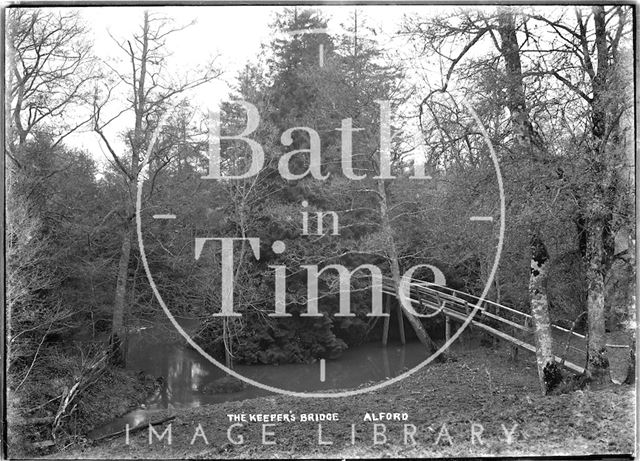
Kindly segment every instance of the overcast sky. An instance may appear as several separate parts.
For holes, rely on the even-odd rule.
[[[204,111],[219,106],[220,101],[226,99],[238,73],[248,62],[254,61],[261,51],[261,44],[269,43],[274,37],[270,26],[274,21],[276,13],[286,8],[281,6],[179,6],[148,8],[128,7],[83,7],[79,10],[92,35],[95,54],[110,65],[127,73],[130,67],[126,54],[115,43],[114,38],[122,42],[130,38],[140,27],[145,8],[154,14],[172,18],[176,25],[192,25],[170,36],[167,41],[167,48],[172,53],[168,61],[167,72],[176,75],[206,63],[216,55],[217,67],[225,72],[221,77],[187,94],[194,105]],[[404,36],[397,35],[404,15],[416,14],[427,17],[460,8],[455,6],[417,5],[359,5],[359,24],[363,19],[368,25],[378,29],[377,41],[395,55],[394,59],[408,59],[411,53]],[[424,94],[424,83],[428,80],[430,85],[442,86],[448,62],[442,62],[441,57],[423,57],[409,59],[410,82],[420,87],[416,95]],[[324,6],[316,8],[329,20],[329,33],[341,32],[341,25],[349,21],[356,5]],[[95,133],[88,131],[67,138],[70,144],[87,150],[99,161],[103,163],[106,157],[104,149]],[[132,126],[133,113],[124,114],[106,130],[112,140],[116,140],[125,128]],[[494,44],[487,42],[475,45],[468,56],[486,53]],[[538,7],[545,14],[563,7]],[[122,109],[122,104],[113,104],[114,113]],[[413,103],[406,107],[415,109],[418,105]],[[415,134],[419,136],[416,121]],[[126,149],[121,142],[118,148]],[[482,7],[489,10],[495,7]]]
[[[276,12],[282,11],[285,7],[261,6],[207,6],[203,7],[169,7],[147,8],[152,12],[173,18],[177,25],[195,23],[170,37],[166,45],[172,54],[168,61],[169,71],[173,73],[207,62],[209,58],[216,56],[216,61],[224,73],[221,78],[196,90],[190,95],[197,106],[204,110],[215,106],[227,96],[235,77],[245,64],[255,59],[260,52],[260,45],[268,42],[273,38],[270,26],[274,20]],[[128,39],[139,28],[145,8],[137,7],[85,7],[78,10],[91,31],[96,55],[114,65],[127,66],[126,57],[112,39]],[[394,35],[397,31],[404,13],[419,12],[426,15],[434,13],[442,7],[427,6],[413,7],[390,5],[386,6],[358,6],[359,15],[371,25],[382,27],[385,35]],[[69,141],[72,145],[89,150],[98,161],[105,161],[104,152],[96,135],[90,131],[73,136]],[[318,8],[329,20],[329,30],[337,32],[354,10],[355,6],[331,6]],[[132,114],[124,114],[110,129],[112,137],[117,137],[117,132],[130,125]]]
[[[173,19],[176,25],[192,25],[170,36],[167,41],[167,48],[171,53],[168,63],[168,72],[177,75],[209,61],[215,55],[217,67],[225,72],[221,77],[187,94],[193,104],[204,111],[219,106],[220,101],[226,99],[238,73],[248,62],[255,60],[261,51],[261,44],[269,43],[274,37],[271,27],[277,12],[285,10],[283,6],[239,6],[180,6],[147,8],[130,6],[110,7],[83,7],[77,8],[91,33],[95,54],[112,67],[127,73],[130,67],[126,54],[117,46],[114,38],[122,42],[130,38],[140,28],[144,10]],[[389,5],[358,5],[359,18],[380,31],[376,37],[381,44],[396,55],[395,59],[406,58],[412,54],[403,37],[397,34],[405,14],[416,14],[427,17],[460,8],[455,6],[420,5],[413,6]],[[448,62],[439,62],[439,57],[423,57],[409,60],[410,82],[421,87],[415,94],[424,94],[424,82],[428,79],[430,84],[441,86]],[[339,32],[342,24],[348,22],[356,6],[352,5],[324,6],[316,8],[329,20],[329,33]],[[67,142],[74,146],[86,149],[99,161],[104,162],[106,156],[96,134],[90,130],[67,137]],[[115,141],[124,129],[132,125],[133,113],[124,114],[105,131]],[[487,47],[494,48],[492,43],[481,43],[476,45],[468,55],[487,53]],[[123,107],[121,103],[111,105],[115,115]],[[541,10],[558,9],[563,7],[537,7]],[[123,86],[121,98],[128,96]],[[119,148],[124,149],[124,145],[120,143]]]

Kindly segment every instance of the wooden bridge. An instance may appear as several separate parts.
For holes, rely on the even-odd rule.
[[[445,336],[448,341],[451,335],[451,318],[465,323],[478,304],[478,308],[470,324],[494,336],[534,353],[536,349],[533,334],[533,320],[531,315],[486,299],[482,300],[475,296],[451,288],[422,281],[414,280],[409,285],[409,299],[418,313],[439,313],[445,316]],[[554,349],[558,355],[554,355],[555,361],[568,369],[580,374],[586,371],[583,367],[567,359],[568,357],[586,360],[586,337],[574,331],[552,324],[552,333],[555,344]],[[396,297],[395,284],[391,278],[383,277],[383,293]],[[390,315],[385,320],[383,332],[383,343],[387,343]],[[399,321],[401,341],[405,342],[403,321]],[[397,308],[398,318],[402,320],[401,308]],[[629,347],[627,346],[606,344],[610,347]]]

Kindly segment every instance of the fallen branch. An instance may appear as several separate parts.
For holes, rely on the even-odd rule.
[[[95,383],[106,369],[106,361],[108,354],[104,352],[94,359],[92,364],[84,369],[83,374],[78,377],[72,387],[65,389],[61,396],[61,401],[57,412],[54,418],[51,431],[53,439],[56,440],[57,433],[61,426],[64,418],[73,412],[77,407],[75,401],[79,395],[83,393],[86,389]],[[71,407],[71,411],[67,412],[68,407]]]

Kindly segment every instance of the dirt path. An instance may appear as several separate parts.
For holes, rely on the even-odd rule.
[[[168,444],[168,431],[162,441],[155,439],[150,445],[148,428],[131,436],[127,446],[124,436],[57,454],[56,457],[129,458],[382,457],[412,457],[510,455],[584,455],[596,453],[632,453],[634,439],[633,426],[635,393],[631,386],[619,386],[597,391],[580,391],[558,396],[540,396],[532,357],[523,357],[518,365],[510,362],[505,351],[494,351],[476,346],[469,349],[459,348],[455,353],[457,361],[431,365],[399,383],[375,393],[340,399],[306,399],[277,396],[196,408],[179,412],[171,423],[171,445]],[[275,422],[249,421],[257,415],[295,415],[296,422]],[[369,421],[366,414],[401,413],[405,421]],[[302,414],[337,414],[337,421],[301,422]],[[232,422],[228,415],[244,415],[248,422]],[[169,427],[168,423],[155,429],[159,435]]]

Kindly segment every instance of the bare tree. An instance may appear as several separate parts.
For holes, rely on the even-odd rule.
[[[623,75],[631,69],[625,69],[624,43],[631,32],[630,9],[624,6],[605,7],[599,5],[589,8],[575,7],[571,20],[560,15],[553,17],[531,14],[534,20],[547,26],[552,32],[549,48],[542,53],[541,66],[533,72],[555,79],[577,98],[576,106],[580,107],[584,126],[575,141],[581,151],[580,176],[572,179],[571,189],[579,208],[576,218],[580,240],[580,248],[586,268],[589,335],[588,340],[588,371],[594,381],[605,381],[609,379],[609,364],[605,344],[605,277],[615,257],[614,235],[628,225],[631,205],[626,190],[629,186],[624,179],[624,136],[623,116],[631,107],[631,95],[627,93]]]
[[[449,18],[439,18],[425,23],[415,20],[409,27],[409,31],[417,34],[418,38],[449,63],[446,68],[443,84],[428,93],[419,106],[420,122],[424,130],[425,107],[435,118],[436,110],[429,108],[435,94],[448,92],[451,78],[456,74],[469,75],[469,69],[464,68],[465,60],[473,62],[473,50],[483,45],[493,46],[497,53],[497,57],[490,54],[478,60],[484,62],[476,67],[496,66],[500,60],[504,63],[504,104],[509,112],[510,136],[502,142],[508,144],[510,152],[517,152],[519,163],[524,163],[532,167],[544,157],[545,146],[531,119],[525,95],[523,68],[521,60],[522,46],[517,37],[519,12],[511,8],[501,8],[489,14],[482,11],[463,11]],[[535,220],[531,220],[535,213],[529,213],[530,263],[529,298],[534,325],[538,369],[542,391],[546,394],[559,374],[553,358],[551,333],[546,288],[546,276],[549,257]],[[455,51],[447,54],[452,44]],[[436,118],[436,125],[442,130],[440,123]],[[469,144],[468,134],[463,139]]]
[[[9,147],[14,144],[22,145],[35,131],[46,128],[56,136],[53,145],[57,145],[63,139],[89,122],[90,114],[84,117],[76,112],[87,101],[92,81],[99,78],[91,52],[91,44],[77,12],[34,8],[10,8],[7,13],[8,32],[7,49],[9,68],[6,77],[7,92],[6,105],[6,119]]]
[[[493,44],[504,64],[504,103],[509,111],[509,120],[513,133],[505,139],[510,146],[508,154],[525,153],[524,160],[542,174],[546,168],[548,176],[542,185],[543,176],[538,177],[539,185],[531,184],[531,191],[544,195],[544,188],[555,189],[555,197],[562,193],[569,193],[567,200],[573,203],[580,250],[584,257],[588,290],[587,308],[589,312],[589,373],[595,381],[607,376],[608,362],[606,357],[604,279],[614,257],[614,233],[625,225],[630,206],[624,203],[627,195],[619,166],[624,164],[624,129],[621,122],[631,100],[623,85],[625,38],[630,32],[629,10],[623,6],[599,7],[550,10],[500,8],[494,12],[464,11],[454,16],[423,22],[416,18],[410,27],[425,44],[447,60],[443,85],[428,94],[420,108],[421,115],[434,93],[446,91],[454,74],[469,79],[475,69],[496,65],[498,59],[491,55],[479,57],[472,52],[480,46]],[[536,323],[539,366],[552,361],[550,344],[542,347],[548,337],[548,311],[544,278],[549,257],[534,219],[530,224],[531,255],[530,300]],[[571,174],[553,161],[567,155],[562,149],[567,146],[576,152]],[[561,138],[551,142],[542,134],[552,124],[561,126],[557,130]],[[457,40],[452,52],[443,54]],[[549,206],[553,200],[535,206]]]
[[[114,88],[108,88],[104,97],[100,98],[97,90],[94,101],[94,129],[110,155],[113,165],[123,178],[125,186],[124,212],[121,217],[122,227],[122,241],[118,266],[112,321],[112,346],[116,360],[124,364],[124,346],[126,335],[124,320],[129,265],[131,257],[135,212],[134,200],[137,181],[143,167],[144,155],[161,115],[167,111],[176,97],[221,75],[210,63],[199,75],[193,77],[188,75],[182,78],[171,78],[167,69],[167,37],[187,27],[176,27],[168,20],[145,11],[140,29],[134,34],[131,40],[115,41],[130,62],[130,70],[126,72],[111,68],[117,78],[128,90],[127,104],[113,117],[107,119],[103,113],[106,104],[110,101]],[[105,127],[126,111],[134,111],[134,126],[125,133],[127,148],[120,151],[105,132]],[[160,158],[168,147],[161,138],[156,146],[152,146],[154,159]],[[166,157],[165,161],[155,162],[155,170],[150,172],[151,177],[169,163],[171,159]]]
[[[432,355],[438,348],[418,318],[406,309],[400,288],[401,280],[401,256],[393,223],[396,216],[406,203],[393,203],[389,189],[390,182],[382,178],[389,174],[392,167],[398,169],[403,159],[403,142],[399,132],[391,137],[391,106],[397,107],[406,102],[410,92],[400,84],[404,69],[392,65],[372,64],[383,56],[383,52],[358,30],[359,23],[357,9],[353,15],[351,47],[344,70],[350,86],[348,90],[354,117],[358,123],[373,125],[373,119],[368,111],[372,102],[380,104],[380,139],[363,134],[366,152],[357,162],[359,169],[373,176],[373,181],[367,182],[361,187],[356,186],[354,192],[372,193],[375,197],[372,203],[378,209],[372,209],[372,226],[378,229],[381,246],[384,250],[368,248],[372,253],[382,256],[388,263],[395,288],[399,322],[406,318],[419,340]],[[381,164],[382,151],[389,156],[387,165]],[[400,331],[404,342],[404,327]],[[389,98],[388,105],[382,98]],[[384,132],[388,127],[389,133]],[[384,139],[385,146],[381,145]]]
[[[517,41],[515,16],[512,11],[505,9],[498,14],[498,30],[501,40],[501,54],[505,61],[507,92],[506,103],[510,113],[511,125],[515,131],[514,137],[517,148],[526,155],[525,162],[543,157],[545,148],[541,141],[542,137],[536,132],[531,123],[524,92],[523,76],[520,55],[520,45]],[[534,332],[538,370],[542,390],[545,394],[560,381],[559,372],[554,360],[547,291],[547,279],[549,256],[536,225],[532,223],[530,227],[530,251],[531,261],[529,291],[531,313],[534,323]]]

